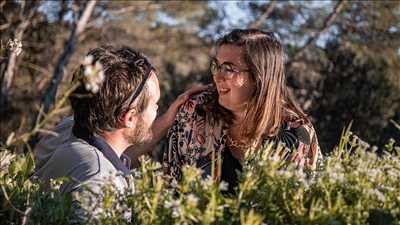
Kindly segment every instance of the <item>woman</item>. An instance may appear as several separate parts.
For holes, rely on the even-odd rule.
[[[191,98],[181,107],[176,117],[175,122],[168,132],[168,141],[164,150],[163,163],[165,172],[177,180],[181,180],[181,167],[186,164],[195,165],[204,170],[204,176],[211,175],[228,182],[230,190],[237,184],[236,170],[241,170],[241,162],[246,151],[252,146],[260,146],[267,141],[275,140],[285,143],[287,147],[296,149],[295,163],[302,168],[315,169],[319,147],[314,128],[305,114],[290,96],[286,86],[284,66],[284,52],[281,44],[272,34],[255,29],[243,30],[237,29],[217,40],[216,55],[211,61],[210,67],[214,83],[212,88]],[[212,172],[216,167],[212,161],[219,156],[222,158],[222,170],[220,174]]]

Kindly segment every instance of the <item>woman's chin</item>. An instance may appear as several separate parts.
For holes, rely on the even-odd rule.
[[[224,100],[223,99],[222,100],[220,96],[218,99],[219,106],[220,105],[224,107],[226,107],[225,104]]]
[[[246,110],[246,103],[235,103],[237,104],[230,102],[232,103],[227,103],[226,99],[219,97],[218,100],[219,105],[228,110],[234,112],[242,111]]]
[[[227,104],[225,100],[220,98],[218,100],[219,105],[220,105],[226,109],[231,110],[231,108],[229,104]]]

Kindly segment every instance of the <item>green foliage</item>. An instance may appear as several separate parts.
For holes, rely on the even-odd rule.
[[[324,22],[332,12],[338,1],[325,1],[310,3],[306,1],[168,1],[99,1],[85,30],[80,37],[76,50],[69,64],[65,68],[65,78],[57,91],[62,94],[70,82],[72,73],[80,63],[80,59],[91,49],[102,44],[126,45],[146,53],[156,67],[161,89],[160,112],[165,111],[170,103],[188,86],[194,82],[205,82],[213,79],[209,74],[209,56],[214,54],[211,48],[215,39],[233,28],[245,28],[254,21],[262,19],[259,28],[276,32],[285,46],[288,53],[287,80],[302,108],[306,110],[312,118],[318,132],[319,142],[324,149],[331,150],[340,134],[340,128],[354,118],[354,131],[371,143],[381,145],[390,137],[400,140],[400,136],[387,121],[400,119],[399,100],[400,87],[398,72],[400,67],[398,50],[400,46],[400,1],[345,1],[344,7],[326,28]],[[18,58],[14,78],[11,84],[8,109],[0,119],[0,142],[4,142],[12,130],[18,136],[30,129],[29,123],[38,112],[38,106],[49,83],[58,59],[63,51],[65,42],[71,31],[73,15],[85,1],[40,1],[34,15],[26,29],[22,38],[23,52]],[[22,1],[2,1],[0,20],[1,27],[0,38],[0,74],[7,66],[8,57],[6,46],[9,39],[13,39],[18,26],[25,17],[18,16],[32,9],[31,4],[22,4]],[[294,61],[293,57],[309,38],[323,31],[314,42],[305,49],[304,56]],[[71,111],[66,108],[61,111],[60,116],[47,124],[47,128],[52,127],[59,118],[70,115]],[[328,43],[337,43],[338,47],[333,46]]]
[[[373,148],[352,133],[348,127],[342,134],[339,144],[328,157],[321,160],[316,171],[301,171],[286,159],[291,157],[282,146],[270,144],[264,146],[262,151],[252,151],[247,154],[242,173],[240,175],[240,184],[235,194],[225,194],[226,184],[217,182],[210,178],[202,179],[200,171],[192,166],[183,168],[183,180],[179,183],[171,183],[163,177],[160,164],[143,157],[141,167],[132,172],[134,188],[124,193],[115,192],[110,186],[106,186],[103,193],[97,199],[96,208],[104,209],[86,223],[101,224],[400,224],[400,147],[393,139],[384,147],[381,156],[376,153],[377,149]],[[9,224],[69,224],[77,222],[73,212],[73,202],[70,195],[62,195],[57,190],[61,181],[52,182],[52,188],[45,192],[42,187],[28,178],[32,171],[32,158],[28,156],[19,156],[2,150],[0,179],[1,191],[0,221]],[[125,219],[127,214],[131,214],[132,222]]]
[[[0,197],[0,219],[3,224],[66,224],[71,223],[75,220],[72,205],[72,199],[70,194],[61,194],[58,190],[57,185],[52,187],[50,190],[46,191],[36,182],[32,182],[30,176],[33,171],[33,158],[29,155],[26,156],[13,154],[3,149],[0,153],[0,184],[1,188]],[[52,183],[57,184],[57,182]]]
[[[353,131],[375,145],[383,145],[391,137],[395,138],[399,134],[393,130],[388,130],[392,125],[388,123],[391,119],[395,119],[400,107],[400,100],[399,96],[400,88],[399,75],[391,71],[387,54],[370,56],[353,47],[349,47],[338,42],[328,42],[325,52],[327,58],[327,62],[323,64],[321,71],[324,77],[321,83],[321,95],[316,99],[318,103],[314,106],[312,110],[315,117],[318,122],[315,124],[318,130],[325,134],[318,136],[322,143],[329,143],[330,147],[334,145],[333,141],[340,135],[337,131],[347,123],[354,119]]]

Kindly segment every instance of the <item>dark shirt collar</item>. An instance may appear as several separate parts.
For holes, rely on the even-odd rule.
[[[120,158],[119,159],[117,155],[115,152],[111,147],[102,137],[95,135],[94,135],[89,138],[88,143],[93,146],[95,147],[102,152],[105,157],[110,161],[117,170],[121,171],[125,175],[131,174],[130,173],[130,169],[131,161],[129,157],[125,154],[122,154]]]

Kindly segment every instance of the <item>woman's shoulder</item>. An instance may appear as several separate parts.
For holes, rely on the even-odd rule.
[[[313,125],[307,120],[305,118],[285,117],[283,121],[282,122],[282,126],[281,130],[286,131],[288,131],[294,134],[295,134],[296,138],[303,143],[308,144],[310,144],[311,140],[311,135],[313,135],[314,131]]]
[[[299,154],[304,156],[300,157],[301,158],[306,159],[299,164],[306,164],[307,168],[315,169],[317,159],[321,153],[320,154],[320,149],[316,132],[311,122],[308,118],[302,118],[295,115],[291,113],[286,113],[283,122],[283,131],[279,131],[285,138],[290,137],[296,142],[295,146]]]
[[[208,89],[206,90],[201,92],[193,95],[182,105],[179,111],[181,113],[188,113],[192,114],[193,113],[200,108],[205,105],[206,105],[212,101],[213,97],[213,91],[212,89]]]

